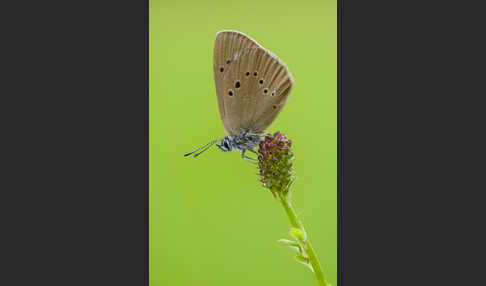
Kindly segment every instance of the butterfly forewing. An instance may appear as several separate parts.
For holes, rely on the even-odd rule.
[[[225,92],[223,89],[223,78],[232,64],[236,56],[241,53],[241,51],[251,48],[260,47],[258,43],[242,33],[235,31],[221,31],[217,33],[214,49],[213,62],[214,76],[217,96],[218,98],[218,105],[220,114],[226,133],[230,134],[228,122],[228,114],[225,109]]]

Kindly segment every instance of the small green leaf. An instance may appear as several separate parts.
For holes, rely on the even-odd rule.
[[[303,250],[299,243],[297,242],[285,239],[281,239],[276,242],[282,243],[286,245],[291,249],[297,253],[302,253]]]
[[[298,254],[295,256],[295,260],[300,263],[306,265],[313,273],[314,271],[314,270],[311,264],[310,263],[309,258],[305,257],[300,254]]]
[[[304,232],[300,229],[292,227],[289,232],[290,235],[302,243],[305,243],[306,239],[306,236]]]
[[[277,242],[285,244],[285,245],[297,247],[299,246],[299,243],[296,242],[291,240],[283,239],[279,239]]]

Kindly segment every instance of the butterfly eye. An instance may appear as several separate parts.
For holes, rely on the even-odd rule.
[[[263,78],[259,80],[259,83],[262,84],[264,83],[264,79]]]
[[[275,91],[274,90],[271,94],[273,97],[275,95]]]
[[[226,64],[230,64],[230,62],[232,61],[228,60],[227,59]]]
[[[235,88],[240,88],[240,81],[236,81],[235,86]]]
[[[249,76],[250,74],[250,72],[246,72],[246,76]]]
[[[268,89],[266,87],[263,92],[266,94],[268,93]]]
[[[273,105],[273,109],[276,109],[278,107],[275,105]]]
[[[224,68],[222,66],[220,69],[220,72],[224,72]]]
[[[229,97],[230,96],[233,96],[233,91],[230,89],[228,92]]]
[[[259,75],[258,74],[258,72],[256,71],[252,74],[255,76]]]

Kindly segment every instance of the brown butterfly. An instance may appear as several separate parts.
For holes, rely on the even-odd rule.
[[[275,119],[285,105],[294,84],[291,76],[285,64],[274,55],[248,36],[238,31],[221,31],[217,33],[214,49],[213,65],[216,90],[220,115],[227,136],[221,139],[214,140],[190,153],[183,155],[196,157],[211,147],[215,143],[222,142],[216,146],[222,151],[229,152],[233,149],[241,150],[242,158],[251,161],[256,160],[245,155],[246,150],[254,152],[253,148],[258,145],[265,130]]]

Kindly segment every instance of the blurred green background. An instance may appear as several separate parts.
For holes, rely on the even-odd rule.
[[[220,121],[212,71],[213,46],[216,33],[224,29],[238,30],[250,36],[285,62],[292,74],[296,83],[286,106],[267,132],[282,131],[293,141],[297,179],[293,188],[293,204],[300,215],[330,283],[336,285],[337,261],[337,38],[336,1],[164,1],[150,0],[149,46],[150,138],[150,202],[149,206],[150,240],[150,285],[294,285],[317,285],[314,275],[306,267],[295,262],[292,251],[275,241],[281,238],[288,238],[289,222],[282,207],[258,181],[256,168],[240,158],[240,152],[222,153],[216,146],[197,158],[183,158],[184,154],[212,140],[226,135]]]

